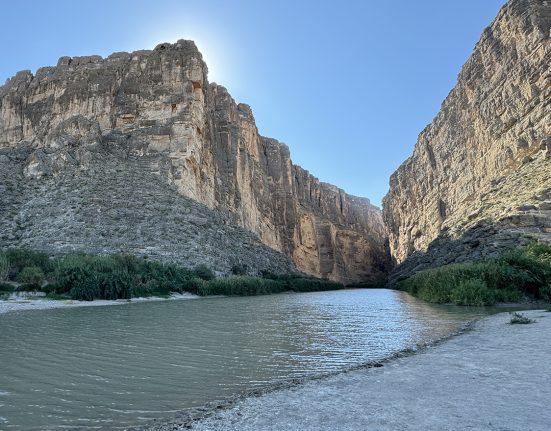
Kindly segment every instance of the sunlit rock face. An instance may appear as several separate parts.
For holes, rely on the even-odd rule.
[[[161,44],[153,50],[114,54],[105,59],[97,56],[60,59],[57,66],[39,69],[35,74],[20,72],[0,89],[0,162],[10,166],[10,181],[19,178],[25,189],[44,186],[43,195],[52,196],[56,178],[78,177],[80,181],[97,181],[97,175],[119,175],[114,183],[120,184],[121,176],[154,175],[183,197],[198,202],[259,238],[262,243],[292,260],[298,269],[307,273],[350,283],[377,279],[388,271],[390,260],[381,212],[366,199],[351,196],[334,186],[322,182],[291,162],[288,148],[275,140],[259,135],[251,109],[245,104],[236,104],[225,88],[208,82],[206,65],[193,42],[180,40],[175,44]],[[152,238],[149,245],[136,245],[140,238],[119,241],[136,226],[104,218],[106,228],[117,226],[118,234],[112,229],[110,235],[117,249],[140,250],[180,243],[188,236],[175,229],[169,238]],[[5,221],[5,230],[0,245],[52,246],[52,239],[31,228],[18,232],[15,226]],[[228,267],[230,261],[260,269],[257,263],[242,258],[232,247],[219,254],[238,255],[225,259],[223,266]],[[76,249],[90,241],[64,231],[63,243]],[[10,202],[12,210],[4,218],[29,216],[33,210]],[[87,204],[108,194],[103,183],[93,193],[82,197]],[[175,224],[150,208],[150,225]],[[128,193],[145,200],[153,197],[134,189],[128,183]],[[114,161],[119,166],[120,174],[104,168]],[[105,239],[99,248],[109,251],[113,246]],[[99,226],[107,208],[99,207]],[[85,202],[79,202],[75,211],[87,208]],[[5,192],[3,199],[9,200],[16,194]],[[36,196],[26,194],[28,206]],[[174,252],[174,259],[186,260]],[[69,217],[66,223],[78,223]]]
[[[460,72],[457,84],[442,104],[441,110],[431,124],[420,134],[412,156],[403,163],[390,179],[390,190],[383,202],[384,219],[389,229],[391,255],[397,263],[408,263],[400,268],[404,275],[427,266],[495,255],[506,249],[534,240],[551,241],[551,2],[538,0],[511,0],[501,10],[492,24],[485,29],[470,58]]]

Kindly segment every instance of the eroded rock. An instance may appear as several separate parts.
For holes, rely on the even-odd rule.
[[[390,190],[383,202],[384,218],[388,227],[391,253],[396,263],[401,264],[410,260],[400,271],[405,275],[428,266],[494,255],[500,251],[535,240],[551,241],[551,214],[545,205],[538,208],[536,195],[545,196],[551,188],[551,163],[548,155],[551,139],[551,38],[551,2],[536,0],[511,0],[503,7],[494,21],[483,33],[471,56],[462,69],[456,86],[442,104],[442,109],[433,121],[420,135],[412,155],[390,178]],[[461,247],[463,237],[477,242],[477,247]],[[445,202],[445,213],[440,209]],[[499,228],[492,232],[491,226]]]
[[[97,181],[97,175],[118,175],[102,166],[101,160],[117,160],[123,173],[131,160],[133,175],[141,171],[144,176],[157,175],[182,196],[205,205],[211,210],[227,216],[229,221],[256,235],[267,246],[290,257],[298,269],[311,274],[351,283],[380,278],[388,270],[390,262],[381,212],[366,199],[350,196],[337,187],[324,183],[291,162],[288,148],[277,141],[259,135],[250,106],[236,103],[224,87],[207,82],[207,67],[193,42],[181,40],[174,44],[160,43],[154,50],[112,54],[106,59],[97,56],[60,58],[57,66],[40,69],[34,77],[29,71],[19,73],[0,88],[0,149],[6,156],[26,150],[18,164],[26,194],[28,181],[36,181],[35,186],[48,185],[42,193],[61,199],[52,189],[58,176],[66,178],[68,172],[75,172],[80,181]],[[139,238],[126,234],[136,226],[106,218],[106,202],[97,213],[97,218],[113,228],[102,243],[102,248],[134,249]],[[105,189],[110,184],[103,182],[75,205],[75,212],[86,202],[108,194]],[[181,240],[176,229],[169,237],[153,240],[152,246],[169,246]],[[51,247],[55,240],[34,230],[34,245]],[[78,235],[69,229],[63,231],[62,241],[79,248]],[[18,235],[7,229],[0,246],[18,245]],[[124,183],[128,193],[141,200],[141,190]],[[77,231],[84,226],[69,216],[65,221]],[[22,198],[31,202],[37,197],[29,193]],[[8,206],[12,205],[13,197],[8,193],[5,197]],[[152,209],[150,224],[158,223]],[[13,213],[20,215],[24,207],[18,206]],[[200,231],[204,226],[200,223],[191,223]],[[230,246],[224,253],[234,253]],[[113,202],[115,208],[121,203]]]

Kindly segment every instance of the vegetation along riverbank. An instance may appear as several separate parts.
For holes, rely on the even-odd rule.
[[[22,249],[8,249],[0,252],[0,299],[5,299],[15,291],[40,291],[45,293],[47,299],[68,299],[85,301],[125,299],[156,296],[165,297],[175,293],[189,293],[201,296],[216,295],[240,296],[278,293],[286,291],[303,292],[342,289],[344,285],[332,281],[301,275],[277,275],[265,273],[258,277],[245,276],[237,268],[230,277],[216,277],[213,270],[205,266],[189,268],[174,264],[156,262],[126,254],[98,255],[76,253],[54,256],[38,251]],[[509,252],[498,258],[479,261],[452,264],[422,271],[398,283],[396,287],[428,302],[475,306],[492,305],[496,303],[514,303],[538,300],[551,302],[551,245],[533,244]]]
[[[339,289],[344,285],[332,281],[299,275],[275,275],[266,273],[259,277],[242,276],[237,269],[233,276],[217,278],[213,270],[205,266],[187,268],[174,264],[160,263],[126,254],[96,255],[75,253],[52,257],[43,252],[23,249],[10,249],[0,252],[0,299],[5,298],[15,291],[44,291],[49,299],[67,299],[91,301],[97,299],[129,299],[133,297],[167,296],[173,293],[182,293],[187,292],[201,296],[214,295],[226,295],[235,296],[268,294],[289,291],[303,292]]]
[[[540,300],[551,301],[551,246],[537,243],[511,251],[498,258],[471,262],[458,263],[421,271],[406,279],[399,282],[397,287],[423,300],[435,303],[454,303],[458,305],[473,305],[477,306],[490,305],[500,302],[519,302],[527,300]]]

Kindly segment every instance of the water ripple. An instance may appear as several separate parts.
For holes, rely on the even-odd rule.
[[[247,298],[216,298],[199,300],[137,303],[118,307],[102,307],[57,309],[0,315],[0,394],[2,402],[0,421],[15,430],[55,430],[68,429],[91,430],[119,429],[173,413],[178,410],[229,397],[235,393],[297,378],[335,372],[387,357],[396,352],[448,334],[476,315],[459,309],[424,304],[402,293],[384,290],[351,290],[347,291],[300,294],[287,294]]]

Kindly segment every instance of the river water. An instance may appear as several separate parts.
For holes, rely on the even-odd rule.
[[[0,430],[112,430],[143,424],[155,418],[170,417],[177,411],[230,397],[240,392],[300,378],[335,372],[387,357],[399,351],[449,334],[482,313],[464,308],[429,305],[401,292],[377,289],[230,298],[209,298],[193,300],[151,302],[114,306],[15,312],[0,315]]]

